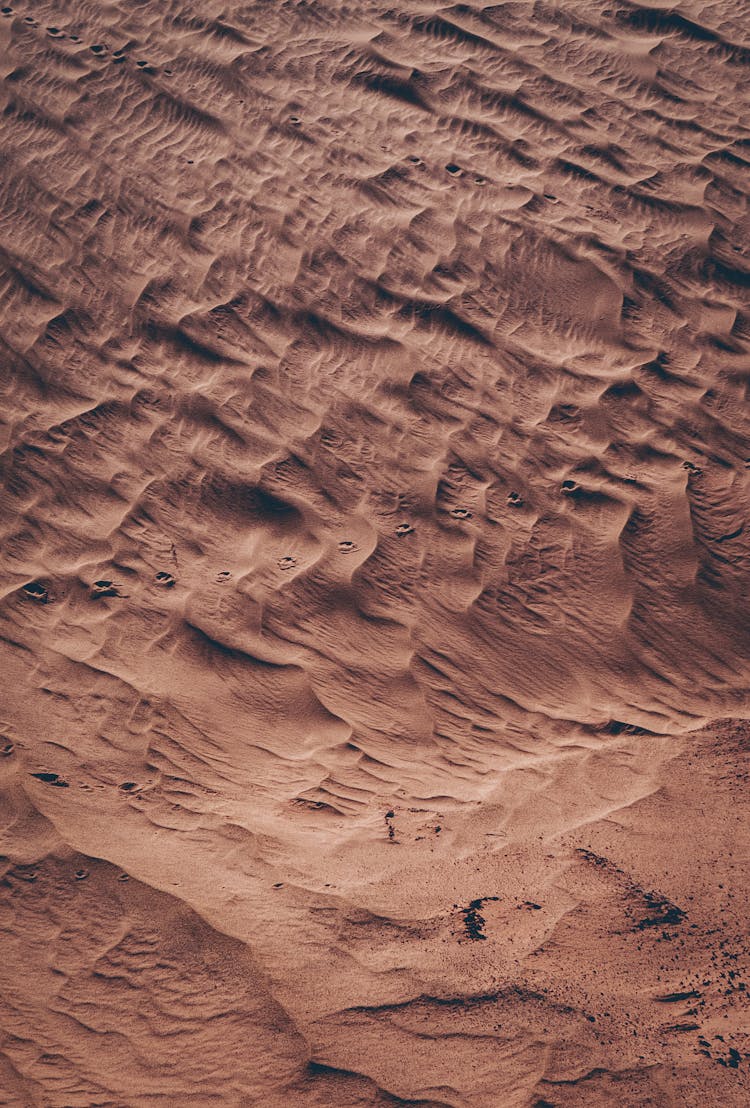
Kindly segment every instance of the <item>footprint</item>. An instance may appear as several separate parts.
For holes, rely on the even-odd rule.
[[[289,570],[293,568],[298,564],[296,559],[291,556],[285,556],[277,561],[278,567],[283,570]]]
[[[514,491],[509,494],[507,501],[508,505],[514,507],[522,507],[524,503],[523,498],[516,492]]]
[[[567,479],[562,482],[561,489],[563,494],[570,495],[574,493],[580,489],[580,485],[573,479]]]
[[[43,782],[55,787],[68,788],[70,783],[59,777],[58,773],[46,772],[38,772],[36,773],[32,773],[31,776]]]
[[[79,881],[87,879],[89,875],[88,871],[84,869],[77,869],[74,875],[76,880],[80,880]]]
[[[461,168],[457,164],[453,163],[448,163],[445,167],[447,172],[454,176],[460,176],[462,172]]]
[[[14,752],[15,748],[13,743],[9,741],[0,747],[0,756],[7,757],[11,756]]]
[[[409,155],[407,160],[412,164],[418,166],[424,164],[422,160],[419,156],[415,155]]]
[[[63,38],[65,37],[65,34],[59,29],[55,27],[47,27],[46,29],[48,34],[52,37]]]
[[[131,792],[137,789],[137,783],[132,781],[127,781],[122,783],[119,787],[120,790],[124,792]]]
[[[130,879],[128,874],[126,873],[122,873],[118,876],[117,880],[121,882],[126,882]]]
[[[396,535],[400,537],[410,534],[414,532],[414,528],[410,523],[404,522],[397,526],[395,530]]]
[[[171,588],[176,584],[176,579],[171,573],[164,571],[158,571],[155,575],[155,580],[160,587]]]
[[[487,179],[480,175],[474,176],[474,184],[481,186],[485,185],[487,183]]]
[[[14,871],[14,876],[23,881],[31,883],[37,880],[38,872],[33,869],[23,869],[19,867]]]
[[[220,571],[217,575],[217,580],[224,581],[228,580],[231,576],[231,571]]]
[[[13,8],[8,6],[4,6],[0,11],[4,15],[7,17],[13,14]]]
[[[452,509],[451,514],[453,518],[462,519],[467,519],[472,518],[472,513],[467,509],[460,507],[456,507]]]
[[[106,52],[107,48],[104,44],[96,44],[89,47],[90,51],[98,55],[102,55]]]
[[[345,554],[353,552],[357,549],[356,545],[353,541],[349,540],[343,540],[338,543],[338,548],[340,552]]]
[[[119,586],[109,580],[103,579],[93,583],[92,588],[92,598],[97,599],[104,597],[115,597],[122,598],[122,594],[119,591]]]
[[[302,121],[297,115],[292,115],[288,118],[290,123],[295,126],[301,126]]]
[[[34,581],[28,583],[22,587],[23,592],[30,598],[40,603],[45,604],[48,602],[49,598],[48,590],[38,581]]]

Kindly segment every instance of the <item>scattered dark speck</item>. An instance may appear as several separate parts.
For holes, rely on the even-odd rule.
[[[486,940],[487,936],[484,932],[485,923],[485,919],[481,914],[481,909],[486,902],[500,900],[497,896],[478,898],[471,901],[468,907],[460,909],[464,917],[464,923],[467,936],[474,941],[482,940]]]

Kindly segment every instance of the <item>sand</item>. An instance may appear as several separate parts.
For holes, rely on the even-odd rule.
[[[750,681],[750,373],[747,11],[725,0],[664,6],[620,0],[443,5],[381,1],[28,3],[0,11],[2,73],[0,635],[0,1104],[14,1108],[183,1106],[499,1108],[741,1107],[750,1103],[748,964]]]

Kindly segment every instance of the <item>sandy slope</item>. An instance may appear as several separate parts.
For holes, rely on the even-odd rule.
[[[0,1104],[15,1108],[170,1105],[471,1108],[746,1105],[750,1101],[748,995],[750,584],[748,21],[736,4],[686,1],[675,8],[613,0],[434,6],[431,2],[76,3],[2,7],[1,345],[0,657],[5,687],[0,713]]]

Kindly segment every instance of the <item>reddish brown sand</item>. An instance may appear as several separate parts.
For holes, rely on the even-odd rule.
[[[674,8],[620,0],[437,5],[428,0],[268,0],[251,4],[186,0],[26,3],[0,14],[3,496],[0,505],[0,832],[0,1104],[17,1108],[182,1106],[500,1108],[733,1108],[749,1104],[750,407],[748,10],[742,4],[685,0]]]

